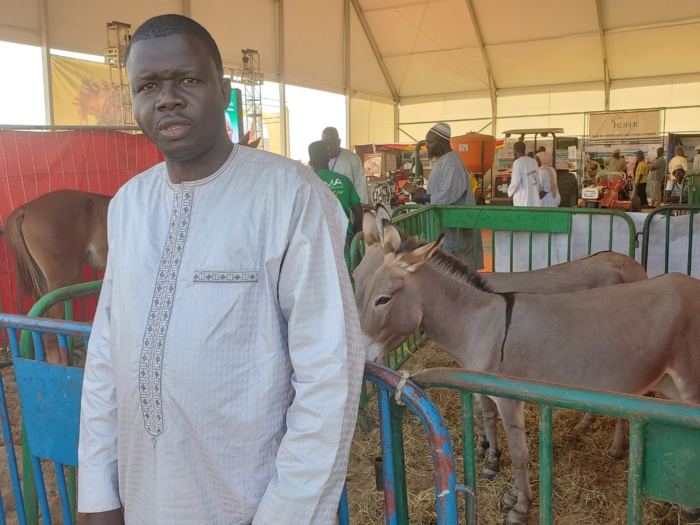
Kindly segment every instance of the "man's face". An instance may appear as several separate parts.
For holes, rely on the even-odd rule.
[[[338,156],[341,152],[340,143],[340,139],[337,134],[328,132],[322,134],[322,141],[327,145],[330,158],[334,158]]]
[[[657,157],[661,157],[664,153],[664,152],[663,148],[658,148],[657,151]]]
[[[673,172],[673,175],[679,185],[682,181],[685,175],[685,171],[682,169],[678,169]]]
[[[443,153],[441,143],[442,139],[432,132],[428,132],[426,136],[426,146],[429,158],[431,158],[440,156]]]
[[[620,153],[618,152],[614,152],[613,155],[613,157],[617,159],[618,157],[619,159]]]
[[[645,155],[637,153],[639,154],[636,154],[636,157],[638,161],[642,161],[644,160],[644,156]]]
[[[202,41],[190,35],[179,34],[140,41],[132,46],[127,65],[134,116],[143,133],[162,151],[166,159],[182,163],[203,158],[221,141],[227,141],[224,112],[230,98],[231,87],[229,81],[220,77]]]

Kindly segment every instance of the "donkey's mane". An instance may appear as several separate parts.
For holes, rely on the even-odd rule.
[[[468,265],[458,258],[441,250],[436,250],[429,259],[438,270],[456,277],[461,281],[485,292],[493,292],[493,288],[476,273],[470,273]],[[409,237],[402,241],[396,253],[398,255],[404,254],[426,245],[429,242],[413,237]]]

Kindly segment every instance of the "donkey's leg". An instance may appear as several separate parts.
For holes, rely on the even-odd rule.
[[[597,414],[586,412],[581,420],[574,428],[574,430],[579,431],[585,431],[595,422],[597,418]]]
[[[625,455],[626,423],[624,419],[619,418],[617,421],[613,443],[608,452],[609,456],[616,460],[620,460],[624,459]]]
[[[486,436],[484,428],[484,424],[482,411],[481,394],[474,394],[473,399],[473,407],[477,430],[477,445],[475,449],[475,456],[483,460],[490,445]]]
[[[513,467],[515,471],[515,486],[502,498],[501,502],[504,509],[510,508],[506,521],[506,525],[526,525],[528,512],[533,498],[528,472],[528,453],[525,430],[524,402],[496,397],[495,401],[498,407],[504,426]]]
[[[488,453],[482,472],[481,477],[488,479],[494,478],[500,470],[500,462],[501,450],[498,437],[498,430],[497,426],[498,420],[498,409],[494,400],[488,396],[482,395],[481,398],[483,422],[487,441],[489,446]]]

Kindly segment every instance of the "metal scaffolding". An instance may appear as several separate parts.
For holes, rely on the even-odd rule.
[[[113,21],[107,24],[107,47],[104,52],[105,61],[110,68],[111,107],[106,107],[105,112],[110,112],[113,120],[113,125],[136,125],[133,116],[127,76],[124,61],[126,49],[130,39],[130,24]]]
[[[233,73],[233,81],[244,86],[244,102],[246,118],[248,122],[248,128],[251,132],[251,141],[263,136],[263,121],[262,106],[261,87],[263,83],[263,75],[260,68],[259,55],[256,50],[244,49],[241,67]]]

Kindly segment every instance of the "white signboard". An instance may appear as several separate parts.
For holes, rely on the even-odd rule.
[[[649,110],[651,111],[594,113],[589,115],[589,140],[593,141],[600,140],[608,140],[654,138],[659,137],[660,133],[660,110]]]

